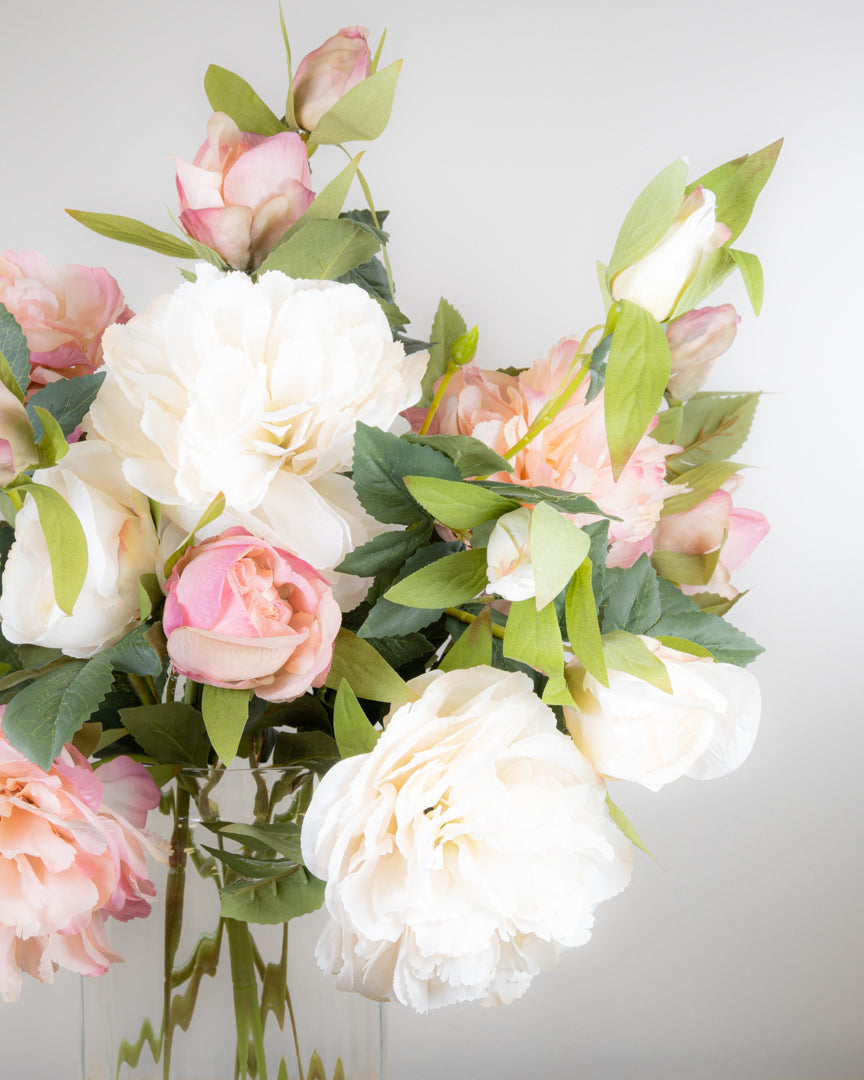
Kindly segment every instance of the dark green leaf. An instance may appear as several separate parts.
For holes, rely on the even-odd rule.
[[[439,618],[447,604],[432,608],[422,608],[415,606],[405,606],[391,601],[382,596],[377,600],[360,629],[358,634],[363,638],[401,637],[422,629]],[[417,571],[458,551],[462,545],[455,542],[439,541],[419,549],[407,560],[396,578],[397,583],[412,575]],[[360,697],[369,696],[361,693]]]
[[[432,523],[427,519],[420,524],[407,529],[390,531],[380,534],[347,555],[336,569],[340,572],[353,574],[363,577],[371,577],[390,567],[397,569],[420,547],[428,541],[432,534]]]
[[[299,768],[322,776],[339,758],[338,748],[334,739],[329,735],[321,731],[302,731],[294,733],[279,733],[276,737],[273,759],[273,764],[284,765],[295,765]]]
[[[657,575],[647,556],[643,554],[631,568],[607,568],[601,600],[601,627],[604,635],[616,630],[624,630],[634,634],[642,634],[652,627],[661,614],[660,597]]]
[[[83,661],[74,661],[58,669],[44,674],[18,692],[7,705],[3,717],[3,733],[12,745],[42,769],[47,770],[65,743],[89,717],[89,712],[76,723],[70,708],[65,712],[66,726],[61,728],[58,719],[65,694],[74,683],[86,665]]]
[[[647,633],[655,637],[677,637],[704,646],[718,662],[730,663],[744,667],[765,650],[749,637],[716,614],[701,609],[698,604],[682,594],[675,586],[661,579],[658,583],[661,597],[663,614]]]
[[[547,502],[560,512],[569,514],[588,513],[595,514],[615,520],[621,520],[613,516],[604,514],[596,504],[586,496],[544,486],[531,487],[499,481],[472,480],[470,483],[508,498],[512,498],[524,503],[537,504],[541,502]]]
[[[222,917],[240,921],[264,924],[280,924],[292,918],[317,910],[323,904],[325,884],[300,867],[285,870],[268,878],[252,881],[240,881],[229,884],[220,890]]]
[[[4,359],[14,384],[8,388],[14,392],[17,387],[19,397],[23,400],[30,382],[30,354],[24,334],[14,317],[2,303],[0,303],[0,355]]]
[[[37,406],[43,408],[53,416],[67,438],[79,426],[95,398],[105,378],[105,372],[98,372],[78,376],[72,379],[61,379],[46,385],[36,392],[27,404],[27,411],[34,429],[34,435],[37,442],[42,439],[44,432],[43,426],[35,410]]]
[[[178,702],[167,703],[119,710],[121,721],[145,752],[162,764],[174,764],[196,767],[207,766],[210,749],[201,713],[190,705]]]
[[[458,468],[463,478],[481,477],[502,471],[512,473],[513,465],[479,440],[469,436],[452,435],[440,436],[424,436],[409,434],[404,437],[407,441],[428,446],[448,456]]]
[[[254,851],[274,852],[296,863],[302,863],[301,846],[301,828],[296,822],[251,823],[201,822],[205,827],[240,844],[244,847]]]
[[[106,658],[114,670],[119,670],[142,676],[156,676],[161,673],[162,665],[159,657],[145,636],[149,629],[146,624],[142,624],[115,644],[98,654]]]

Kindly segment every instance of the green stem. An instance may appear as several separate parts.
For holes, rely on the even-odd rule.
[[[478,617],[470,613],[457,608],[450,607],[444,610],[446,614],[468,625],[470,625]],[[492,622],[491,627],[492,635],[503,639],[504,635],[504,628]]]
[[[252,943],[248,923],[226,918],[224,923],[229,945],[237,1033],[236,1066],[240,1076],[246,1078],[249,1074],[249,1062],[250,1040],[254,1058],[252,1075],[257,1075],[263,1080],[267,1080],[267,1071],[263,1037],[263,1026],[259,1001]]]
[[[442,400],[451,379],[461,365],[457,364],[451,360],[448,364],[447,368],[431,403],[418,434],[422,436],[427,433],[433,418]]]
[[[189,837],[189,814],[190,800],[189,793],[178,785],[175,790],[174,827],[172,835],[165,899],[165,925],[163,967],[163,1014],[162,1027],[164,1039],[163,1048],[163,1080],[170,1080],[170,1069],[173,1035],[173,1025],[171,1015],[171,996],[175,961],[179,945],[182,926],[187,852]]]
[[[129,672],[127,675],[133,687],[144,705],[154,705],[159,703],[158,696],[148,683],[146,678]]]

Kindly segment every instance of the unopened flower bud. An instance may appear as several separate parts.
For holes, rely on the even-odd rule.
[[[691,311],[671,323],[667,329],[667,339],[670,347],[671,363],[671,375],[668,386],[669,391],[680,400],[687,400],[697,392],[707,379],[717,358],[729,348],[735,336],[740,319],[731,303],[716,307],[708,307]]]

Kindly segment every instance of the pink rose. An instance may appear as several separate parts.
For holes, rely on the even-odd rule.
[[[325,579],[303,560],[246,532],[242,527],[235,527],[190,549],[175,567],[168,582],[163,621],[169,655],[178,671],[197,681],[226,688],[253,689],[258,696],[269,701],[291,701],[311,687],[322,686],[332,661],[333,643],[341,621],[340,610]]]
[[[666,334],[670,349],[671,373],[668,389],[679,400],[687,400],[697,392],[707,379],[717,358],[729,348],[735,337],[740,318],[731,303],[716,307],[708,307],[691,311],[668,325]]]
[[[581,385],[550,424],[512,459],[513,474],[496,474],[495,478],[533,486],[550,486],[588,495],[603,511],[621,519],[610,523],[610,566],[629,566],[644,552],[651,552],[651,536],[665,499],[687,489],[665,483],[666,457],[679,449],[644,435],[617,482],[613,476],[605,427],[602,392],[586,404],[587,383]],[[547,356],[516,376],[480,369],[472,364],[460,369],[452,379],[430,429],[430,433],[471,435],[502,454],[522,437],[543,405],[552,397],[569,372],[579,344],[575,339],[562,339]],[[576,515],[573,520],[580,525],[596,520],[596,515]]]
[[[117,282],[106,270],[73,264],[56,268],[41,254],[35,251],[7,252],[0,254],[0,299],[21,326],[31,352],[31,390],[52,381],[94,372],[102,363],[102,337],[106,328],[115,322],[126,323],[132,316]]]
[[[302,215],[314,199],[305,143],[296,133],[282,132],[269,137],[240,131],[234,121],[224,113],[214,113],[207,124],[207,138],[191,164],[176,158],[176,180],[180,203],[180,223],[188,235],[214,249],[231,267],[246,271],[257,269],[281,237]]]
[[[293,84],[295,115],[300,126],[308,131],[313,131],[322,116],[351,89],[371,74],[371,59],[367,42],[368,28],[355,26],[342,29],[301,60],[294,77]]]
[[[147,811],[159,805],[159,790],[145,769],[127,757],[116,758],[94,771],[84,757],[68,744],[47,772],[29,761],[0,734],[0,995],[7,1001],[19,997],[22,971],[50,983],[58,966],[86,975],[103,974],[112,963],[123,959],[108,946],[104,924],[109,915],[124,921],[148,915],[155,887],[149,878],[143,850],[164,861],[167,845],[144,829]]]
[[[689,510],[667,516],[660,521],[654,531],[654,550],[669,551],[689,555],[703,555],[719,550],[718,562],[709,583],[701,586],[681,585],[682,592],[688,595],[706,591],[733,600],[740,591],[731,584],[731,576],[743,567],[757,545],[767,534],[769,527],[767,519],[758,511],[734,508],[732,496],[743,481],[743,477],[735,474],[701,503]]]

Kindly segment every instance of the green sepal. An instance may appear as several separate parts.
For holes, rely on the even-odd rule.
[[[764,297],[764,276],[760,260],[755,254],[729,248],[728,251],[741,273],[744,284],[754,312],[757,317],[760,313]]]
[[[4,304],[0,303],[0,381],[23,403],[30,381],[30,355],[25,336],[18,322]]]
[[[331,220],[315,217],[292,233],[270,253],[259,268],[259,274],[275,269],[296,278],[333,280],[367,261],[379,250],[380,242],[372,232],[356,221],[342,217]]]
[[[361,698],[400,705],[415,700],[417,696],[397,673],[370,644],[342,627],[336,637],[333,659],[325,685],[337,690],[343,679],[347,680],[357,696]]]
[[[438,666],[441,671],[470,668],[477,666],[491,666],[493,658],[493,641],[491,608],[486,606],[478,614],[451,646],[445,654]]]
[[[163,595],[156,573],[148,573],[140,576],[138,581],[139,595],[139,612],[142,622],[147,620],[163,599]]]
[[[422,568],[391,586],[383,596],[390,602],[410,607],[440,609],[465,603],[484,591],[487,584],[487,564],[486,549],[480,548],[452,553]]]
[[[371,141],[379,137],[386,128],[391,112],[402,61],[398,60],[385,68],[367,77],[353,87],[321,116],[309,138],[310,150],[319,144],[338,144],[355,140]]]
[[[69,209],[65,212],[86,227],[99,234],[117,241],[143,247],[173,258],[188,259],[196,258],[195,248],[191,244],[172,235],[130,217]]]
[[[592,566],[590,558],[586,558],[573,575],[565,600],[565,618],[570,647],[584,668],[604,686],[608,686],[608,676],[597,614],[596,604],[591,582]]]
[[[87,541],[82,527],[76,515],[62,496],[51,488],[30,481],[16,486],[16,492],[30,494],[36,504],[40,523],[48,550],[56,603],[65,614],[71,615],[86,577],[88,562]]]
[[[204,87],[208,100],[214,112],[222,112],[231,117],[241,131],[267,136],[278,134],[286,130],[285,126],[244,79],[227,69],[211,63],[205,74]]]
[[[633,264],[646,255],[663,237],[676,218],[684,198],[688,163],[680,157],[664,169],[652,180],[640,194],[627,214],[618,235],[612,257],[605,274],[607,288],[618,271]]]
[[[411,495],[434,519],[451,528],[459,531],[471,529],[485,521],[495,519],[512,510],[519,508],[520,502],[466,483],[425,476],[404,476],[404,482]]]
[[[334,705],[333,723],[334,733],[341,757],[346,758],[370,752],[377,743],[380,733],[373,728],[347,680],[343,679],[340,683]]]
[[[666,666],[648,647],[638,636],[624,631],[619,630],[603,635],[602,641],[607,668],[628,674],[647,682],[666,693],[672,694],[673,690]]]
[[[503,640],[503,655],[511,659],[521,661],[550,676],[563,673],[563,642],[555,607],[551,603],[538,612],[533,598],[511,603]]]
[[[208,684],[202,686],[201,709],[205,728],[215,751],[224,766],[228,766],[235,757],[249,714],[250,690],[219,687]]]
[[[535,606],[538,611],[547,606],[569,583],[573,574],[587,556],[590,548],[590,538],[566,516],[554,509],[547,503],[541,502],[532,510],[529,530],[529,547],[535,585]]]

